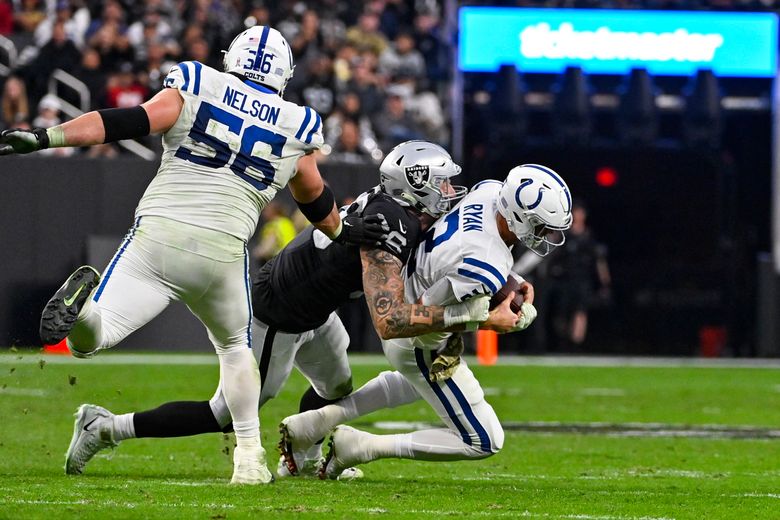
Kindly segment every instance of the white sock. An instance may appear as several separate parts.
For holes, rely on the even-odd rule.
[[[100,306],[94,303],[91,296],[83,306],[75,323],[67,338],[68,346],[72,349],[84,353],[90,353],[101,346],[102,332],[102,319]]]
[[[422,430],[404,434],[384,435],[376,435],[365,433],[367,437],[363,444],[365,453],[369,458],[365,461],[383,458],[398,458],[437,461],[446,461],[483,458],[489,455],[463,442],[459,434],[451,430],[442,428],[438,429]]]
[[[118,442],[127,439],[136,437],[134,425],[134,413],[125,413],[127,414],[114,415],[112,419],[112,433],[114,441]]]
[[[324,435],[338,425],[381,409],[392,408],[413,402],[420,399],[419,395],[411,384],[398,372],[384,371],[351,394],[338,402],[324,407],[319,410],[322,419],[320,429]]]
[[[260,381],[259,372],[256,361],[250,349],[242,347],[228,350],[219,354],[222,389],[226,403],[232,417],[237,446],[249,448],[261,446],[260,441],[258,409],[260,391]]]

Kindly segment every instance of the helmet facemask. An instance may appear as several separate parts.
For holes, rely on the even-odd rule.
[[[526,221],[519,219],[517,214],[514,215],[513,223],[509,227],[518,237],[519,241],[527,248],[539,256],[544,257],[557,247],[562,246],[565,242],[565,235],[563,229],[556,229],[551,227],[546,224],[535,214],[526,212],[524,215]],[[519,228],[519,232],[515,231]]]

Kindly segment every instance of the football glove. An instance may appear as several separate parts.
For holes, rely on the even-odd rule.
[[[371,215],[364,217],[353,214],[343,218],[341,232],[332,240],[336,243],[371,246],[373,247],[382,245],[388,237],[390,228],[385,218],[382,214]]]
[[[447,344],[437,351],[437,355],[431,365],[429,373],[429,380],[432,382],[441,382],[451,378],[458,367],[460,363],[461,356],[464,350],[463,336],[459,333],[453,333],[448,339]]]
[[[0,133],[0,155],[21,154],[25,154],[48,148],[49,146],[49,138],[45,128],[37,128],[29,130],[15,128],[5,130]]]
[[[536,319],[537,315],[537,311],[531,303],[525,302],[521,306],[521,315],[518,320],[516,326],[512,330],[512,332],[520,331],[524,330],[530,326],[532,322]]]

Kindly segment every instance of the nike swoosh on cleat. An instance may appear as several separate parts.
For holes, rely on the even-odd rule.
[[[92,418],[94,419],[88,423],[84,425],[83,430],[85,431],[89,431],[89,426],[91,426],[94,422],[98,420],[97,416],[96,418]]]
[[[63,301],[63,303],[67,306],[68,306],[72,305],[75,300],[83,289],[85,285],[81,285],[77,291],[69,298],[66,297]]]

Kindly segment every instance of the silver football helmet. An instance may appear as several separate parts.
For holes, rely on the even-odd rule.
[[[538,255],[544,256],[555,248],[564,244],[565,240],[564,231],[570,228],[572,221],[572,199],[567,185],[557,173],[546,167],[534,164],[525,164],[514,168],[510,171],[499,193],[498,211],[505,219],[510,230],[517,236],[521,243]]]
[[[398,201],[437,218],[447,211],[467,193],[466,186],[454,186],[450,184],[450,178],[460,174],[462,168],[454,163],[449,153],[440,146],[426,141],[412,140],[397,145],[385,158],[380,166],[380,184],[383,191]]]

